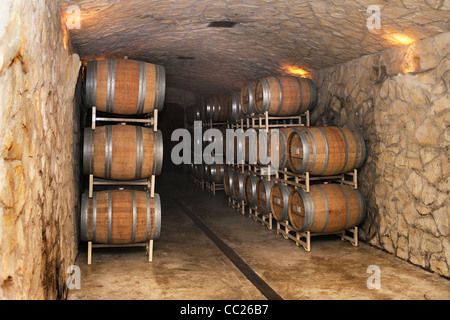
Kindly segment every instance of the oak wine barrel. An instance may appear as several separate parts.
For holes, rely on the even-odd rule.
[[[196,120],[199,121],[205,121],[206,119],[206,99],[204,99],[202,98],[198,104],[195,106],[197,107],[196,114]]]
[[[235,171],[233,175],[232,187],[233,191],[233,199],[237,201],[241,201],[244,200],[244,174],[238,171]]]
[[[203,174],[202,172],[203,178],[203,180],[207,182],[210,182],[209,177],[209,166],[211,166],[205,163],[204,162],[202,166]]]
[[[232,197],[233,185],[233,177],[234,169],[233,171],[230,167],[226,167],[224,171],[224,190],[226,195],[230,197]]]
[[[301,127],[296,129],[289,135],[288,142],[288,166],[291,171],[298,173],[308,172],[312,175],[324,176],[344,173],[360,167],[365,159],[366,149],[364,140],[358,132],[345,128],[322,126],[324,127]]]
[[[213,163],[215,164],[208,165],[208,177],[210,182],[213,182],[217,184],[222,184],[224,180],[224,165],[222,164]]]
[[[87,193],[82,195],[81,210],[81,221],[80,228],[82,241],[91,241],[95,243],[110,244],[129,244],[146,242],[160,237],[161,221],[161,209],[160,198],[157,193],[152,199],[149,192],[136,190],[125,189],[123,190],[112,190],[93,192],[93,197],[89,198]]]
[[[268,213],[269,213],[271,209],[270,200],[270,196],[271,188],[273,183],[264,178],[260,178],[257,184],[257,206],[258,212],[263,214]]]
[[[229,95],[224,94],[220,94],[218,95],[214,95],[212,98],[213,103],[212,118],[213,122],[226,122],[228,117],[228,101]]]
[[[278,221],[287,221],[289,218],[289,198],[291,193],[294,189],[294,187],[285,185],[280,182],[272,185],[270,195],[271,211],[274,217]]]
[[[255,175],[249,173],[245,176],[244,183],[244,199],[247,205],[251,207],[255,207],[257,203],[257,190],[256,192],[257,186],[257,179]]]
[[[349,186],[338,184],[318,184],[310,186],[310,192],[307,193],[300,188],[292,192],[289,201],[289,221],[294,229],[302,232],[306,231],[322,233],[328,233],[341,231],[358,225],[364,221],[365,217],[365,201],[360,191]]]
[[[228,104],[227,110],[228,108],[228,121],[232,123],[236,123],[240,121],[244,116],[242,109],[240,94],[241,93],[234,93],[230,95],[229,96],[228,101],[227,106]]]
[[[83,155],[83,168],[86,175],[92,174],[96,177],[100,178],[116,180],[133,180],[147,178],[153,175],[160,175],[163,163],[163,143],[161,130],[154,132],[152,129],[140,126],[120,125],[108,125],[97,127],[94,131],[90,128],[86,128],[84,132]]]
[[[275,139],[278,137],[278,145],[274,146],[275,150],[278,150],[278,156],[279,166],[278,164],[279,169],[282,169],[287,168],[288,164],[288,140],[289,136],[294,130],[294,128],[279,128],[278,131],[271,131],[271,135],[272,135],[274,135]],[[272,142],[272,136],[269,140],[269,153],[271,156]]]
[[[124,59],[112,59],[108,60],[96,60],[87,62],[86,77],[86,103],[88,107],[96,106],[97,110],[109,113],[120,114],[146,114],[157,110],[161,111],[163,108],[166,88],[166,79],[164,67],[157,65],[139,61]]]
[[[205,176],[204,175],[204,164],[194,164],[194,176],[199,180],[204,180]]]
[[[256,113],[255,112],[254,90],[256,85],[256,81],[252,81],[248,83],[241,87],[241,101],[242,111],[244,115],[250,115],[254,113]]]
[[[254,90],[254,98],[255,112],[262,114],[268,111],[269,115],[278,116],[291,116],[300,115],[307,111],[312,109],[316,105],[317,95],[314,84],[311,79],[292,76],[280,76],[276,77],[269,77],[261,79],[256,83]]]

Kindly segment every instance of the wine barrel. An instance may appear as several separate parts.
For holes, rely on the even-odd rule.
[[[224,171],[224,190],[226,195],[230,197],[232,197],[233,175],[234,171],[229,167],[226,167]]]
[[[258,181],[257,186],[257,206],[258,212],[263,214],[268,213],[269,213],[271,209],[270,200],[270,196],[271,188],[273,183],[264,178],[262,178]]]
[[[228,101],[229,95],[224,94],[220,94],[212,97],[213,104],[212,117],[213,122],[226,122],[228,117]]]
[[[262,114],[268,111],[269,115],[278,116],[293,116],[302,114],[308,110],[310,110],[316,105],[317,95],[314,84],[311,79],[291,76],[281,76],[277,77],[269,77],[261,79],[256,83],[254,91],[254,98],[255,112]]]
[[[255,113],[254,92],[255,87],[256,85],[256,81],[253,81],[248,83],[241,87],[241,102],[242,110],[243,114],[248,115]]]
[[[203,180],[207,182],[211,182],[210,180],[209,173],[209,169],[210,171],[209,167],[212,165],[209,165],[205,163],[204,163],[202,167],[203,173],[202,172],[203,178]]]
[[[289,135],[293,132],[295,127],[293,128],[279,128],[278,131],[272,130],[271,132],[271,136],[269,142],[269,154],[272,155],[271,153],[272,147],[272,135],[274,135],[276,140],[277,136],[278,138],[278,143],[274,148],[278,153],[279,169],[287,168],[288,166],[288,141]]]
[[[256,192],[257,186],[257,180],[255,176],[255,175],[249,173],[245,176],[244,183],[244,199],[247,205],[251,207],[255,207],[257,203],[257,190]]]
[[[208,166],[208,177],[210,182],[213,182],[217,184],[222,184],[224,180],[224,166],[223,164],[219,164],[215,163],[213,164]]]
[[[198,104],[197,105],[197,114],[198,118],[197,121],[206,121],[206,100],[202,98]]]
[[[291,171],[298,173],[308,172],[312,175],[324,176],[344,173],[360,167],[365,159],[366,149],[364,140],[358,132],[346,128],[332,127],[325,126],[323,127],[310,127],[298,128],[291,133],[288,139],[288,166]]]
[[[206,121],[210,121],[213,117],[214,105],[213,96],[209,96],[205,98],[204,103],[202,106],[203,107],[202,118],[201,120]]]
[[[96,60],[87,62],[86,77],[86,103],[88,107],[96,106],[97,110],[109,113],[122,114],[146,114],[157,110],[161,111],[163,108],[165,96],[166,79],[164,67],[157,65],[134,60],[120,59],[113,59],[109,60]]]
[[[160,237],[161,221],[161,209],[160,198],[158,194],[151,198],[149,192],[135,190],[126,189],[122,190],[112,190],[93,192],[93,197],[89,198],[87,193],[82,195],[81,210],[81,219],[80,228],[82,241],[91,241],[95,243],[110,244],[127,244],[147,242]]]
[[[243,117],[244,116],[242,110],[240,95],[240,93],[234,93],[230,95],[229,96],[227,105],[228,113],[228,121],[232,123],[236,123],[240,121]]]
[[[233,188],[233,199],[237,201],[241,201],[244,200],[244,176],[241,172],[237,171],[235,171],[233,175],[232,190]]]
[[[147,178],[153,175],[160,175],[163,162],[163,143],[161,130],[155,132],[151,129],[139,126],[119,125],[108,125],[99,127],[94,130],[90,128],[86,128],[84,132],[83,155],[83,168],[86,175],[92,174],[96,177],[100,178],[116,180],[131,180]]]
[[[338,184],[318,184],[310,186],[310,192],[306,193],[300,188],[291,193],[288,204],[289,210],[289,220],[293,228],[298,231],[306,231],[322,233],[328,233],[341,231],[358,225],[364,221],[365,217],[365,201],[360,191],[349,186]]]
[[[194,176],[199,180],[203,180],[205,179],[204,172],[204,164],[194,164]]]
[[[270,196],[271,211],[274,217],[278,221],[287,221],[289,218],[288,205],[289,201],[289,197],[291,193],[294,189],[294,187],[285,185],[280,182],[272,185],[271,189]]]

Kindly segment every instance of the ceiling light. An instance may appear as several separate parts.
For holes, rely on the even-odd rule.
[[[298,75],[303,76],[309,73],[310,72],[305,70],[305,69],[295,66],[285,66],[283,69],[284,71],[294,75]]]
[[[384,39],[391,41],[397,44],[403,45],[407,45],[411,44],[416,41],[412,38],[404,34],[400,33],[395,33],[393,34],[388,34],[383,36]]]

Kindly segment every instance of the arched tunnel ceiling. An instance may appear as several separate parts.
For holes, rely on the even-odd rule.
[[[67,15],[67,7],[75,5],[81,9],[81,29],[70,29],[70,39],[73,50],[84,60],[99,58],[128,58],[163,65],[166,70],[168,86],[191,91],[198,95],[202,95],[239,90],[240,86],[247,81],[271,75],[282,74],[284,66],[295,65],[310,71],[318,70],[368,54],[377,52],[399,44],[388,37],[392,34],[401,33],[415,40],[423,39],[449,30],[449,20],[450,0],[394,0],[390,1],[370,0],[339,0],[335,1],[317,0],[268,1],[260,0],[160,0],[156,1],[142,0],[113,0],[105,1],[83,0],[61,1],[63,15]],[[380,7],[381,29],[368,30],[366,23],[371,14],[366,10],[372,4]],[[238,21],[234,28],[211,28],[206,26],[212,21]]]

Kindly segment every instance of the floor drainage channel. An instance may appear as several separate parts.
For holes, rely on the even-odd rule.
[[[183,211],[186,215],[190,217],[193,221],[210,239],[225,255],[246,277],[268,300],[283,300],[283,298],[265,282],[262,278],[258,276],[248,264],[230,247],[215,233],[195,214],[181,201],[175,198],[172,198],[173,202],[177,204]]]

